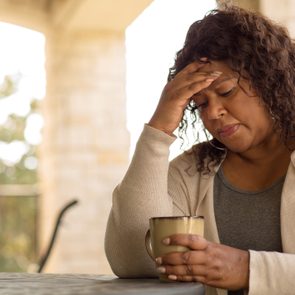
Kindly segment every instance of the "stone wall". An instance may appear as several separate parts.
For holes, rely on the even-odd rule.
[[[71,209],[65,217],[54,250],[46,268],[46,272],[90,272],[105,273],[110,272],[108,264],[105,258],[103,244],[106,221],[110,210],[112,190],[121,178],[127,166],[128,159],[129,137],[126,130],[125,95],[125,57],[124,38],[123,34],[109,32],[59,32],[55,30],[47,37],[47,94],[43,107],[46,124],[44,130],[43,144],[40,154],[42,164],[40,169],[42,197],[41,202],[41,244],[43,251],[52,230],[53,223],[58,211],[66,202],[74,197],[79,199],[79,204]]]
[[[248,9],[254,11],[259,11],[260,7],[260,0],[217,0],[218,5],[220,5],[224,3],[233,4],[243,8]]]
[[[260,8],[261,12],[282,25],[287,27],[291,35],[294,39],[295,35],[295,1],[293,0],[283,0],[279,1],[273,0],[260,0]]]
[[[281,24],[282,25],[287,27],[291,35],[294,39],[295,33],[295,0],[283,0],[279,1],[275,0],[216,0],[219,5],[223,3],[231,3],[250,10],[255,11],[259,11],[264,15]]]

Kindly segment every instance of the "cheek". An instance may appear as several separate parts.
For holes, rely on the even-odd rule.
[[[249,124],[250,124],[254,127],[255,127],[259,128],[263,130],[273,124],[273,121],[268,111],[260,103],[258,104],[254,103],[253,105],[250,104],[248,108],[245,111],[245,118]]]
[[[261,117],[257,119],[256,123],[258,127],[257,129],[257,133],[266,134],[273,132],[274,122],[271,118],[272,117],[268,116],[264,115],[266,116],[261,116]]]

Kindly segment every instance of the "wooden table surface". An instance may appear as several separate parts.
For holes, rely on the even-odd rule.
[[[163,283],[156,279],[120,279],[111,276],[97,275],[63,274],[40,274],[18,273],[0,273],[0,295],[52,295],[56,294],[65,295],[107,295],[111,294],[130,295],[185,295],[203,295],[205,294],[203,286],[197,283],[169,283]]]

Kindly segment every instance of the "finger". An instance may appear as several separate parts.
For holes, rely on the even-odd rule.
[[[217,79],[221,74],[221,72],[214,71],[208,72],[202,72],[204,71],[200,72],[187,73],[182,75],[177,76],[173,81],[171,81],[168,87],[175,90],[180,89],[187,87],[188,87],[192,84],[204,81],[207,79]]]
[[[167,254],[159,259],[157,259],[158,265],[162,264],[164,265],[168,264],[172,265],[189,264],[204,264],[206,261],[207,257],[204,251],[187,251],[185,252],[174,252]]]
[[[219,71],[197,71],[199,72],[188,73],[185,77],[184,75],[183,80],[189,83],[194,83],[199,82],[205,79],[211,79],[209,78],[216,79],[223,73]]]
[[[169,280],[187,282],[198,282],[202,284],[208,285],[214,287],[220,287],[220,283],[219,281],[211,280],[207,280],[209,279],[203,276],[198,276],[174,275],[168,275],[168,278]]]
[[[201,57],[200,60],[202,62],[209,62],[209,59],[206,57]]]
[[[185,85],[175,90],[172,97],[170,98],[177,99],[182,98],[186,100],[190,99],[192,96],[204,89],[210,86],[211,84],[216,78],[212,77],[209,78],[205,78],[204,80],[200,81]]]
[[[203,265],[179,265],[175,266],[169,265],[164,265],[166,266],[162,266],[158,267],[158,272],[168,275],[176,275],[177,277],[182,276],[186,276],[203,277],[207,279],[205,280],[216,281],[222,279],[222,278],[220,274],[217,270],[213,269],[208,269],[208,267]]]
[[[206,278],[202,276],[195,276],[179,275],[168,275],[168,279],[175,281],[192,282],[197,282],[202,283],[206,282]]]
[[[197,281],[196,280],[194,276],[182,276],[170,275],[169,274],[168,279],[176,281],[191,282]]]
[[[195,72],[197,71],[205,65],[206,65],[206,63],[202,61],[195,61],[189,64],[177,74],[186,73],[190,73]]]
[[[178,245],[185,246],[193,250],[205,250],[207,247],[209,243],[206,239],[199,235],[185,234],[176,234],[170,236],[162,241],[164,245]]]
[[[206,268],[198,265],[193,265],[188,264],[184,265],[169,265],[161,266],[157,268],[158,272],[162,273],[162,274],[182,276],[205,276],[207,275],[206,270]]]

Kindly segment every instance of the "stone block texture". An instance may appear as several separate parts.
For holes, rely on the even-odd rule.
[[[111,273],[104,252],[104,238],[106,223],[111,204],[112,190],[122,177],[126,169],[128,162],[129,136],[126,130],[125,64],[125,55],[124,34],[109,32],[62,31],[58,32],[54,31],[48,34],[47,43],[47,94],[43,104],[43,111],[45,122],[43,133],[43,142],[39,155],[41,160],[40,175],[40,182],[42,194],[40,202],[40,234],[41,252],[44,252],[54,225],[54,221],[60,209],[70,200],[75,197],[80,203],[68,211],[64,218],[53,250],[45,270],[47,272]]]

